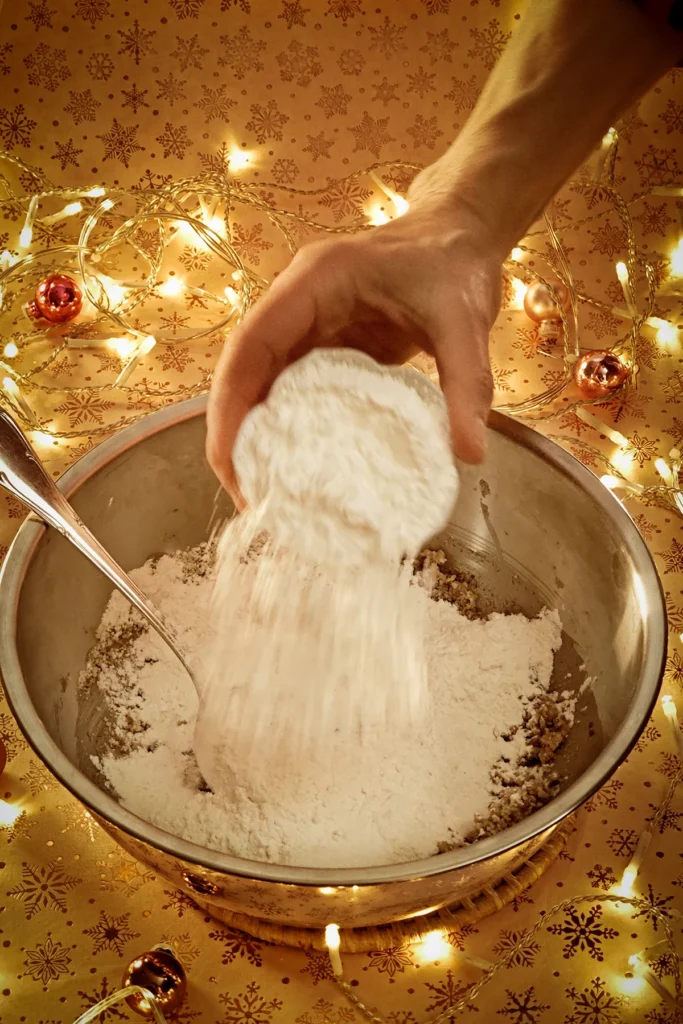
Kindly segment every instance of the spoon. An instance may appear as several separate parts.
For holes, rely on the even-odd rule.
[[[68,501],[41,465],[20,428],[4,410],[0,409],[0,485],[34,512],[43,522],[57,530],[98,568],[129,601],[139,610],[174,653],[189,674],[196,689],[196,679],[186,657],[178,645],[173,629],[160,615],[151,602],[84,524]]]

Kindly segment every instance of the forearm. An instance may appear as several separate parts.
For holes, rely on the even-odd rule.
[[[418,179],[415,196],[473,214],[487,236],[485,241],[503,259],[559,188],[589,154],[618,116],[659,78],[683,53],[683,38],[650,22],[631,0],[533,0],[521,24],[489,78],[476,107],[451,149]]]

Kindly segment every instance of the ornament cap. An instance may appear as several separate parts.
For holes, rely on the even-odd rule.
[[[149,951],[143,953],[132,961],[124,972],[122,983],[124,988],[138,986],[146,990],[153,996],[157,1007],[165,1013],[174,1013],[182,1004],[185,997],[187,986],[185,971],[172,947],[166,944],[159,944]],[[136,992],[127,997],[126,1002],[136,1013],[146,1018],[152,1018],[153,1011],[148,999],[141,993]]]

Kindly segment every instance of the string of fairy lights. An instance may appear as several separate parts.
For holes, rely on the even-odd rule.
[[[173,388],[141,377],[145,360],[154,348],[217,338],[222,340],[269,284],[246,257],[242,223],[259,214],[291,254],[297,250],[300,232],[346,234],[380,225],[407,212],[410,203],[384,180],[399,172],[409,175],[420,168],[407,162],[378,163],[338,180],[340,188],[367,180],[371,206],[342,224],[329,224],[304,212],[304,206],[326,194],[330,187],[311,190],[246,180],[241,174],[251,165],[252,155],[237,150],[211,172],[148,189],[58,186],[12,153],[0,153],[0,210],[18,227],[16,245],[0,254],[0,320],[5,328],[0,355],[0,398],[38,447],[109,434],[146,414],[150,403],[174,402],[208,390],[211,372],[195,383]],[[616,494],[683,514],[682,453],[675,447],[654,461],[659,480],[645,485],[630,478],[629,439],[604,420],[606,405],[639,384],[637,345],[642,331],[651,332],[663,353],[680,352],[683,324],[661,313],[661,299],[683,296],[683,185],[653,186],[626,201],[614,185],[619,132],[612,128],[603,139],[591,177],[572,184],[576,193],[598,194],[617,217],[626,241],[626,258],[613,267],[624,302],[611,305],[585,293],[575,285],[565,245],[551,216],[515,248],[503,267],[507,310],[522,309],[537,327],[539,354],[558,360],[563,368],[544,391],[498,409],[540,423],[572,412],[613,447],[612,455],[580,438],[555,433],[554,439],[588,455],[605,470],[600,479]],[[676,911],[663,911],[634,894],[634,887],[656,831],[683,778],[683,740],[675,701],[668,695],[661,699],[681,764],[652,820],[642,831],[618,886],[611,893],[581,895],[553,906],[495,963],[468,958],[483,971],[477,982],[429,1024],[446,1024],[460,1014],[548,921],[569,908],[591,902],[647,914],[666,936],[663,942],[631,955],[623,976],[632,993],[648,984],[672,1010],[671,1021],[683,1021],[682,974],[670,922]],[[174,951],[160,946],[129,965],[123,987],[83,1013],[75,1024],[88,1024],[122,999],[134,1000],[138,1012],[162,1024],[185,998],[184,974]],[[665,197],[679,212],[679,239],[667,257],[669,276],[659,285],[653,257],[637,244],[632,211],[638,203],[651,196]],[[67,352],[106,352],[116,366],[113,379],[100,384],[52,385],[43,379]],[[67,429],[54,414],[67,395],[100,395],[107,392],[134,409],[112,421]],[[581,344],[579,311],[582,304],[625,322],[625,335],[609,348],[585,351]],[[208,314],[196,327],[148,329],[147,305],[180,299]],[[335,979],[350,1002],[373,1024],[386,1024],[386,1019],[363,1003],[343,972],[339,928],[331,923],[324,934]],[[220,286],[190,285],[167,265],[179,241],[191,244],[201,265],[212,260],[212,280],[221,280]],[[664,948],[670,953],[674,992],[649,969],[650,959]],[[446,930],[429,932],[421,941],[429,955],[451,949]],[[16,806],[0,800],[0,827],[11,825],[18,815]],[[604,210],[574,221],[567,229],[577,230],[606,215]],[[534,242],[540,234],[551,244],[542,252]],[[543,276],[535,269],[539,260],[549,269]]]

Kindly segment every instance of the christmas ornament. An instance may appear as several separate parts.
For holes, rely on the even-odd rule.
[[[7,753],[6,748],[4,743],[0,738],[0,777],[2,774],[6,766],[7,762]]]
[[[40,282],[37,287],[34,298],[27,306],[27,311],[33,319],[44,319],[51,323],[62,323],[71,321],[80,313],[82,306],[82,296],[81,289],[72,278],[59,274],[55,274]]]
[[[543,338],[555,338],[559,336],[562,326],[560,309],[558,304],[558,299],[564,311],[568,310],[570,306],[570,296],[568,288],[560,280],[549,280],[557,295],[557,301],[547,285],[539,281],[532,282],[526,289],[523,302],[524,310],[529,318],[540,325],[539,330],[539,336]]]
[[[186,992],[186,977],[185,972],[174,951],[169,945],[161,944],[142,954],[131,962],[124,972],[123,981],[124,988],[136,985],[146,989],[153,995],[157,1006],[164,1014],[173,1013],[182,1005]],[[125,1000],[133,1010],[142,1016],[148,1018],[152,1017],[152,1010],[148,1001],[141,993],[133,993]]]
[[[574,375],[575,381],[582,394],[588,398],[607,397],[622,386],[625,382],[629,374],[629,369],[618,356],[611,352],[604,350],[596,350],[587,353],[579,359],[574,368]]]

